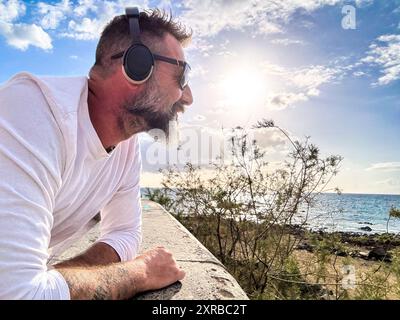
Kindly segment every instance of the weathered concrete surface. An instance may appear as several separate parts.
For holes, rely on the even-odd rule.
[[[137,296],[136,299],[144,299],[148,300],[165,299],[179,300],[192,299],[249,299],[236,281],[226,270],[219,260],[210,253],[188,230],[166,211],[163,207],[156,203],[148,200],[142,200],[143,216],[143,240],[141,252],[145,251],[159,245],[162,245],[172,252],[179,265],[185,270],[186,276],[182,281],[161,290],[150,292]],[[70,258],[85,250],[98,238],[99,232],[98,224],[96,224],[83,238],[79,240],[60,256],[57,260],[62,260]]]

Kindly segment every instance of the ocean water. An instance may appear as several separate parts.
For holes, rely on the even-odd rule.
[[[387,229],[389,211],[392,206],[400,209],[400,195],[384,195],[362,194],[341,194],[341,195],[325,193],[317,196],[315,206],[310,209],[307,221],[307,227],[314,230],[322,230],[330,232],[337,231],[343,231],[370,234],[377,233],[384,233],[388,231],[392,233],[400,233],[400,219],[391,218]],[[370,227],[372,231],[366,231],[359,229],[362,227]],[[300,213],[300,220],[306,213]]]
[[[362,194],[356,194],[344,193],[340,195],[331,193],[324,193],[317,196],[315,204],[309,211],[305,227],[312,230],[321,230],[329,232],[340,231],[369,234],[391,232],[392,233],[400,233],[400,219],[391,218],[387,229],[387,223],[389,215],[389,211],[392,206],[400,209],[400,195],[384,195]],[[303,224],[305,217],[305,208],[300,208],[298,215],[293,222],[296,224]],[[360,229],[363,227],[369,227],[372,231],[367,231]],[[145,188],[142,188],[142,195],[145,195]]]

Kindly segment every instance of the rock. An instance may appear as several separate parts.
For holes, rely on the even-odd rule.
[[[335,293],[331,290],[325,289],[321,289],[320,294],[320,299],[323,300],[336,300],[334,294]]]
[[[347,255],[349,254],[345,251],[340,249],[336,250],[335,249],[334,253],[336,256],[345,257],[349,256]]]
[[[369,227],[367,226],[364,227],[361,227],[360,230],[367,231],[369,232],[373,230]]]
[[[372,225],[373,225],[373,223],[367,222],[358,222],[358,224]]]
[[[288,226],[289,230],[290,233],[296,236],[301,236],[299,237],[303,236],[304,232],[304,228],[298,225],[291,225],[293,226]]]
[[[368,259],[373,259],[381,261],[391,262],[391,260],[392,258],[390,253],[384,248],[380,246],[376,247],[375,247],[369,252],[368,257]]]
[[[358,251],[358,257],[365,259],[368,259],[369,253],[364,251],[360,251],[359,253]]]
[[[368,260],[368,258],[369,252],[354,250],[349,253],[349,256],[353,258],[358,258],[366,260]]]
[[[361,258],[360,252],[356,250],[355,251],[351,251],[349,254],[350,257],[355,258]]]
[[[324,294],[327,290],[322,287],[322,285],[318,284],[301,284],[300,286],[300,290],[302,294],[303,295],[320,296],[324,295]]]
[[[313,252],[314,248],[313,246],[306,242],[303,242],[299,244],[296,247],[297,250],[305,250],[309,252]]]

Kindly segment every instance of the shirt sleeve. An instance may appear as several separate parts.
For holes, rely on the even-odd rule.
[[[44,96],[38,86],[31,79],[23,78],[11,82],[0,88],[0,299],[70,299],[68,284],[59,272],[47,269],[48,250],[53,222],[53,211],[58,190],[61,186],[61,177],[64,149],[63,138],[59,127]]]
[[[142,238],[141,232],[142,218],[142,213],[140,197],[140,184],[139,186],[141,167],[142,167],[139,141],[137,135],[133,138],[133,146],[130,152],[134,155],[128,170],[126,174],[122,185],[112,198],[109,203],[105,206],[101,212],[101,220],[100,225],[101,235],[97,242],[103,242],[108,244],[115,249],[120,257],[121,261],[128,261],[133,259],[138,253]]]

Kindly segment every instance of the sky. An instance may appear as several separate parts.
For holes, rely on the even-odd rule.
[[[339,173],[332,183],[348,193],[369,193],[400,194],[400,0],[388,0],[276,0],[230,1],[226,0],[150,1],[102,1],[98,0],[60,1],[36,1],[0,0],[0,84],[18,72],[26,71],[39,75],[78,76],[87,75],[93,63],[96,46],[101,31],[112,17],[123,13],[126,6],[138,6],[143,9],[157,7],[171,11],[174,17],[193,30],[193,41],[185,50],[185,58],[193,68],[190,85],[195,101],[178,120],[182,138],[185,132],[202,132],[197,139],[189,139],[183,160],[190,160],[209,157],[189,150],[194,145],[204,144],[205,135],[221,139],[221,129],[239,126],[249,128],[262,118],[272,119],[295,139],[304,139],[307,135],[319,147],[323,155],[338,154],[344,158]],[[141,135],[143,163],[142,185],[157,186],[161,180],[157,170],[160,165],[151,155],[155,144],[149,136]],[[257,137],[272,163],[281,161],[289,149],[289,144],[278,131],[270,129]]]

